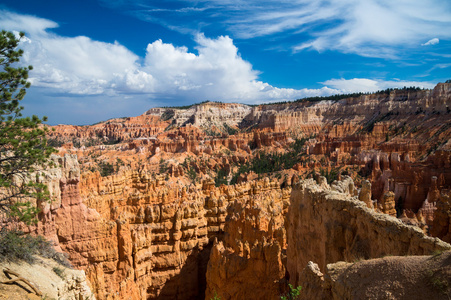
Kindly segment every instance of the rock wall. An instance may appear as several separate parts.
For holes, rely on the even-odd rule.
[[[449,190],[448,193],[443,192],[437,200],[436,211],[435,209],[434,214],[433,223],[431,229],[431,235],[439,238],[446,242],[451,243],[451,193]]]
[[[82,142],[90,140],[99,140],[115,142],[120,141],[125,141],[138,138],[155,136],[163,131],[170,123],[162,120],[158,116],[143,114],[141,116],[115,119],[88,126],[64,125],[53,126],[54,131],[48,131],[47,135],[49,139],[56,139],[62,142]]]
[[[321,186],[311,179],[303,181],[293,187],[287,218],[287,268],[290,275],[290,282],[299,286],[301,272],[310,260],[317,263],[321,270],[325,270],[327,264],[339,261],[346,261],[350,262],[365,259],[381,257],[388,255],[427,255],[437,250],[447,250],[451,249],[450,245],[436,238],[427,237],[418,227],[405,225],[397,219],[385,214],[376,213],[363,202],[354,197],[350,178],[347,178],[343,181],[329,186],[323,182]]]
[[[388,94],[375,94],[335,101],[301,102],[250,107],[238,104],[205,103],[186,109],[156,108],[139,117],[112,120],[91,126],[58,126],[49,138],[64,141],[128,142],[122,144],[79,147],[63,146],[62,151],[79,154],[85,170],[91,170],[100,162],[119,163],[119,158],[125,162],[116,175],[103,177],[97,172],[81,173],[76,157],[66,156],[55,160],[63,167],[50,170],[45,177],[55,199],[54,203],[36,203],[42,210],[36,231],[50,238],[69,255],[75,266],[85,270],[99,299],[187,299],[218,295],[221,299],[244,298],[278,298],[287,266],[294,284],[309,260],[317,262],[322,270],[331,262],[389,255],[427,254],[436,249],[447,248],[441,242],[424,236],[420,230],[405,226],[391,217],[374,213],[372,199],[380,202],[374,207],[391,215],[396,215],[402,198],[405,216],[425,219],[433,235],[449,240],[450,228],[449,198],[439,195],[451,187],[450,122],[451,84],[440,84],[432,91],[394,91]],[[254,148],[283,153],[294,137],[305,137],[317,134],[306,143],[306,155],[289,174],[305,174],[325,168],[329,171],[343,167],[352,175],[361,170],[371,181],[364,183],[360,196],[364,203],[352,198],[358,195],[351,180],[328,186],[323,179],[319,185],[306,180],[291,192],[289,186],[282,189],[279,181],[259,180],[215,188],[213,180],[204,180],[216,170],[224,169],[230,176],[234,168],[252,158]],[[197,157],[189,163],[204,182],[195,184],[185,176],[189,168],[181,168],[181,162],[189,156]],[[165,182],[164,175],[153,175],[166,159],[171,180]],[[248,130],[229,135],[224,129],[233,129],[237,127]],[[250,173],[241,175],[239,182],[258,177]],[[292,208],[284,220],[291,194]]]
[[[265,181],[257,183],[255,187],[260,193],[240,198],[229,204],[227,216],[225,221],[224,236],[222,241],[215,241],[208,264],[206,299],[212,299],[215,295],[222,299],[277,299],[284,287],[285,268],[282,254],[286,248],[286,236],[284,226],[284,208],[287,209],[291,186],[284,189],[278,189],[279,183],[275,181],[271,182],[266,178]]]
[[[315,261],[324,271],[327,264],[342,260],[350,261],[392,255],[410,255],[429,254],[435,250],[451,249],[451,246],[435,238],[426,237],[419,228],[405,225],[393,217],[376,213],[356,197],[357,192],[350,177],[329,186],[321,176],[318,184],[311,179],[297,184],[291,190],[291,182],[281,185],[279,181],[266,179],[247,182],[231,186],[215,187],[213,180],[189,187],[177,184],[170,184],[158,176],[154,177],[145,171],[125,170],[114,176],[100,177],[98,173],[87,173],[81,176],[76,156],[52,157],[60,167],[47,172],[44,181],[48,183],[54,203],[38,203],[42,210],[35,232],[51,238],[69,257],[74,266],[85,271],[97,299],[178,299],[211,298],[216,294],[222,299],[278,299],[284,291],[286,268],[292,283],[299,285],[302,271],[309,261]],[[393,196],[389,193],[384,208],[391,214],[393,210]]]
[[[60,166],[48,172],[45,180],[55,201],[50,205],[45,204],[38,224],[34,231],[53,240],[60,249],[66,253],[74,266],[85,271],[97,299],[188,299],[203,298],[207,285],[206,280],[207,264],[210,258],[210,250],[214,240],[223,240],[227,248],[241,249],[238,255],[260,260],[259,264],[247,263],[248,267],[258,273],[262,285],[269,275],[278,280],[284,276],[285,270],[279,253],[286,247],[282,210],[287,209],[290,192],[290,187],[282,189],[278,181],[260,180],[229,186],[215,187],[212,180],[191,187],[175,184],[171,185],[161,178],[152,176],[145,171],[124,171],[114,176],[100,177],[98,173],[85,173],[81,176],[76,156],[66,155],[62,158],[54,157]],[[267,285],[270,292],[275,295],[278,284]],[[218,274],[210,276],[213,282],[224,279]],[[267,268],[266,276],[260,275],[261,268]],[[218,242],[212,251],[217,254],[219,247]]]
[[[125,172],[118,175],[105,178],[86,176],[81,184],[86,204],[98,213],[91,226],[91,219],[83,219],[83,212],[77,216],[62,216],[58,210],[57,218],[61,215],[61,220],[73,219],[80,220],[84,227],[70,226],[67,230],[72,232],[72,238],[64,238],[59,234],[60,244],[63,249],[70,254],[71,261],[79,268],[85,269],[98,299],[140,299],[147,298],[170,299],[178,298],[191,299],[199,295],[199,282],[204,274],[198,269],[205,265],[209,253],[204,253],[204,247],[208,244],[206,212],[204,208],[205,198],[199,191],[190,193],[183,189],[168,189],[161,180],[156,180],[144,173],[132,172]],[[76,238],[78,235],[83,236],[81,245]]]

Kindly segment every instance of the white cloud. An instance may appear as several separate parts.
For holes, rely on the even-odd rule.
[[[415,87],[426,88],[430,89],[434,87],[435,83],[424,82],[410,81],[394,81],[376,80],[360,78],[346,79],[333,79],[323,82],[323,84],[332,88],[339,90],[340,93],[368,92],[374,92],[380,90],[384,90],[388,88],[399,88],[415,86]]]
[[[3,30],[12,31],[25,31],[31,34],[40,34],[46,30],[46,29],[58,27],[58,24],[50,20],[28,15],[22,15],[10,12],[6,10],[0,10],[0,23]]]
[[[312,95],[324,95],[337,92],[327,88],[315,90],[301,90],[277,88],[258,80],[259,72],[253,69],[250,63],[242,59],[232,39],[224,35],[212,40],[199,33],[195,38],[197,54],[189,52],[186,47],[176,47],[171,44],[158,40],[148,44],[146,55],[142,64],[138,63],[139,57],[120,44],[99,42],[83,36],[69,38],[50,33],[46,30],[58,26],[51,21],[30,16],[8,13],[0,17],[0,26],[9,25],[8,29],[19,28],[28,32],[28,37],[20,44],[25,53],[21,62],[26,65],[33,65],[34,69],[30,74],[30,80],[35,87],[46,88],[50,93],[81,95],[110,95],[145,94],[155,99],[161,96],[184,99],[201,100],[237,101],[250,103],[267,101],[286,100]],[[38,29],[28,31],[28,26],[33,26],[39,23]]]
[[[2,11],[0,18],[0,27],[10,30],[25,31],[28,35],[21,43],[21,48],[25,51],[21,62],[25,65],[33,65],[34,69],[30,74],[30,80],[34,86],[51,88],[55,91],[74,94],[101,94],[106,92],[115,84],[127,90],[129,88],[134,89],[136,85],[127,84],[133,77],[135,81],[139,79],[137,75],[137,61],[139,57],[120,44],[99,42],[83,36],[69,38],[50,33],[46,30],[59,26],[52,21],[31,16]],[[116,84],[122,80],[123,84]],[[141,88],[138,83],[136,87]]]
[[[444,1],[440,0],[426,2],[420,0],[408,1],[395,1],[373,0],[368,1],[352,0],[334,0],[332,1],[317,1],[313,2],[299,1],[288,10],[279,11],[276,18],[274,12],[268,14],[263,12],[258,16],[254,15],[254,19],[266,15],[266,21],[254,24],[252,19],[237,25],[236,29],[247,34],[252,33],[256,36],[286,31],[295,28],[302,30],[307,30],[311,38],[293,47],[295,51],[311,48],[319,51],[328,50],[336,50],[346,53],[354,53],[364,56],[394,58],[400,53],[393,47],[414,47],[422,40],[432,34],[445,38],[451,38],[451,33],[448,29],[451,25],[451,11]]]
[[[432,39],[431,39],[425,43],[421,44],[421,46],[435,45],[439,43],[439,39],[438,38],[434,38]]]
[[[224,100],[228,98],[242,99],[253,98],[258,90],[255,84],[258,73],[253,69],[249,62],[243,60],[238,54],[238,50],[229,37],[225,36],[218,37],[217,39],[209,39],[202,35],[196,36],[198,55],[188,52],[187,48],[183,47],[176,48],[171,44],[166,44],[159,40],[148,45],[147,52],[143,69],[157,78],[158,84],[157,91],[164,92],[193,91],[202,98],[219,99]]]

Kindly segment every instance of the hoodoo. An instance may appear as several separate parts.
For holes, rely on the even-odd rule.
[[[410,278],[401,271],[405,264],[421,264],[423,260],[445,259],[450,240],[449,191],[451,187],[450,114],[446,107],[451,105],[451,84],[439,84],[432,90],[398,90],[331,101],[303,101],[255,106],[208,102],[185,108],[155,108],[138,117],[111,120],[91,126],[56,126],[47,136],[59,151],[55,166],[45,172],[45,181],[54,200],[50,206],[44,205],[37,224],[28,230],[45,236],[67,255],[73,266],[86,272],[91,288],[97,299],[186,299],[218,297],[222,299],[277,299],[288,291],[288,283],[305,288],[302,294],[305,299],[320,297],[356,297],[370,291],[342,278],[353,263],[360,262],[354,272],[370,272],[376,281],[381,279],[374,270],[388,263],[394,266],[389,275],[400,274],[399,287],[384,285],[383,291],[404,300]],[[440,267],[434,262],[424,272],[446,273],[449,266]],[[437,274],[444,284],[450,279]],[[441,294],[429,287],[434,295]]]

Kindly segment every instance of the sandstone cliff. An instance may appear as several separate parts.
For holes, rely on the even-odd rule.
[[[210,255],[211,242],[215,239],[233,243],[240,239],[245,242],[232,246],[246,248],[239,255],[251,255],[262,260],[262,265],[266,264],[263,254],[267,246],[262,233],[267,232],[266,238],[277,241],[272,251],[279,251],[286,246],[282,209],[288,207],[289,189],[282,189],[277,181],[262,180],[233,186],[214,187],[214,182],[206,181],[199,187],[187,188],[181,185],[168,186],[164,180],[156,178],[145,172],[127,171],[104,178],[95,173],[88,173],[80,178],[80,171],[75,157],[67,155],[62,158],[54,157],[61,167],[48,172],[47,181],[55,201],[42,211],[40,224],[33,230],[53,240],[68,255],[71,262],[75,267],[85,270],[93,291],[99,299],[138,299],[147,298],[170,299],[192,299],[204,294],[206,283],[206,270]],[[276,258],[278,271],[276,278],[282,278],[285,272],[279,256],[272,256],[268,259]],[[234,236],[234,229],[242,226],[242,236]],[[245,213],[238,223],[227,222]],[[256,252],[260,240],[263,248]],[[252,217],[252,225],[244,221]],[[214,245],[216,254],[218,245]],[[270,268],[267,274],[273,274]],[[267,277],[261,277],[262,283]],[[250,262],[250,269],[255,266]]]
[[[297,185],[292,191],[287,219],[287,254],[288,258],[287,266],[292,282],[297,283],[300,273],[310,260],[319,265],[320,269],[324,270],[327,264],[343,260],[350,261],[380,257],[388,255],[423,255],[430,254],[436,250],[446,250],[451,249],[450,245],[436,238],[427,237],[418,227],[405,225],[397,219],[387,215],[374,212],[363,202],[354,198],[347,191],[343,192],[334,185],[321,187],[312,180],[307,180]],[[348,185],[350,181],[343,181],[341,185]]]
[[[77,268],[85,270],[98,299],[189,299],[218,296],[222,299],[278,299],[286,290],[286,270],[292,283],[299,284],[303,269],[311,260],[319,265],[317,271],[326,272],[327,264],[342,260],[351,261],[391,255],[422,255],[449,248],[448,244],[427,236],[426,231],[449,242],[451,223],[448,191],[451,187],[450,150],[451,124],[447,107],[451,106],[451,84],[440,84],[433,90],[397,91],[332,101],[287,103],[251,107],[239,104],[204,103],[187,108],[155,108],[138,117],[111,120],[91,126],[58,126],[49,138],[63,145],[59,149],[62,157],[53,159],[61,166],[48,171],[43,180],[49,185],[54,203],[36,203],[42,209],[39,225],[31,230],[51,238]],[[288,152],[301,136],[306,139],[293,168],[274,173],[236,172],[262,157],[260,152],[273,153],[276,160]],[[318,184],[311,179],[303,181],[292,189],[292,183],[307,177],[317,178]],[[220,185],[230,183],[236,174],[240,174],[235,185]],[[420,226],[407,226],[392,216],[402,217],[403,222]],[[313,275],[311,284],[324,284]]]
[[[78,164],[75,157],[67,155],[63,158],[54,158],[61,166],[60,172],[49,172],[48,180],[59,184],[50,184],[52,194],[57,201],[44,209],[36,231],[53,239],[76,267],[85,270],[93,291],[99,299],[136,299],[147,298],[170,299],[190,299],[205,295],[207,299],[215,294],[225,299],[249,298],[277,299],[285,287],[285,265],[293,283],[299,284],[300,273],[310,260],[317,262],[323,270],[328,263],[344,260],[350,261],[387,255],[408,255],[429,254],[436,250],[450,249],[451,246],[435,238],[426,237],[421,230],[403,224],[392,217],[374,212],[354,196],[357,192],[352,181],[347,178],[330,186],[321,177],[319,186],[312,179],[298,183],[291,192],[291,182],[295,182],[296,176],[285,187],[275,180],[258,180],[231,186],[215,187],[213,181],[205,181],[201,186],[188,188],[178,185],[167,185],[166,181],[153,177],[146,172],[128,171],[104,178],[92,173],[80,177]],[[288,211],[286,221],[284,215]]]
[[[286,248],[286,237],[284,225],[284,210],[287,206],[291,188],[279,189],[279,183],[266,179],[262,182],[256,182],[254,187],[256,191],[261,190],[261,192],[250,194],[229,204],[227,217],[225,221],[224,236],[223,241],[215,241],[208,264],[207,275],[207,284],[206,299],[210,299],[216,295],[221,299],[272,299],[283,291],[284,287],[285,268],[282,253]]]

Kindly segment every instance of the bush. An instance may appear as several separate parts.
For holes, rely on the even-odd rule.
[[[215,183],[215,186],[218,187],[222,185],[222,184],[227,185],[228,185],[227,176],[227,172],[224,168],[220,168],[222,169],[217,170],[217,173],[214,179]]]
[[[226,131],[228,135],[234,135],[238,133],[238,130],[229,126],[227,123],[225,123],[223,124],[225,131]]]
[[[286,153],[266,153],[261,151],[253,158],[247,163],[240,165],[237,172],[232,176],[231,184],[235,184],[240,174],[246,173],[252,171],[258,174],[271,173],[293,168],[296,163],[299,162],[301,157],[305,155],[304,146],[307,139],[296,139],[294,143],[290,145],[290,147]]]
[[[197,174],[194,168],[192,167],[190,167],[187,172],[188,177],[189,177],[192,182],[196,182]]]
[[[100,164],[99,162],[100,175],[103,177],[109,176],[115,173],[114,165],[113,164],[106,162],[101,162]]]
[[[52,243],[41,236],[32,236],[16,230],[9,230],[3,229],[0,233],[0,261],[14,261],[21,260],[30,263],[36,262],[35,261],[34,255],[40,255],[47,258],[51,258],[65,266],[70,267],[70,264],[64,256],[60,253],[56,252],[52,246]]]
[[[302,287],[300,286],[299,286],[296,288],[295,288],[290,284],[288,284],[289,288],[289,290],[285,295],[281,296],[281,300],[294,300],[299,298]]]
[[[336,180],[338,180],[338,171],[337,169],[333,169],[329,172],[327,169],[325,170],[321,168],[320,171],[320,175],[325,177],[327,181],[328,184],[330,184]]]
[[[159,170],[159,174],[163,174],[167,172],[169,168],[168,169],[168,164],[164,159],[160,159]]]

